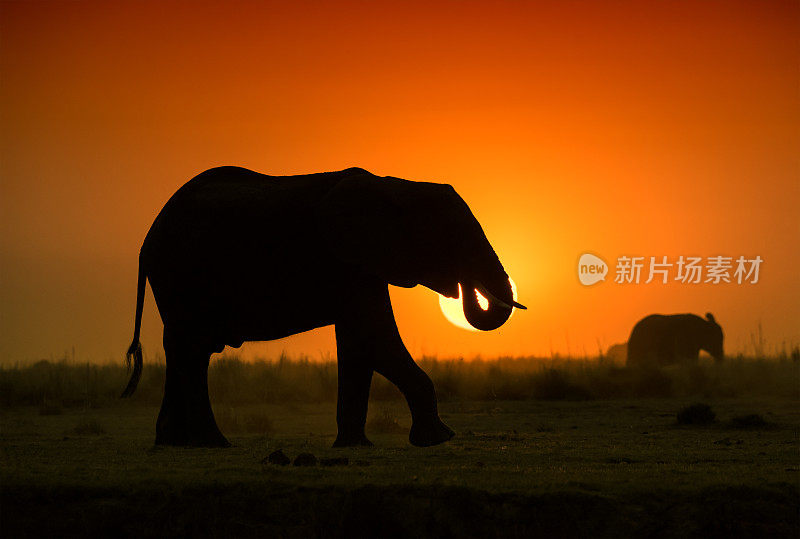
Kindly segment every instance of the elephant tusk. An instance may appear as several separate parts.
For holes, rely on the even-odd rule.
[[[480,282],[476,281],[474,283],[474,288],[480,292],[486,299],[506,309],[511,309],[513,307],[526,310],[527,308],[516,301],[512,300],[511,305],[499,299],[488,291]]]

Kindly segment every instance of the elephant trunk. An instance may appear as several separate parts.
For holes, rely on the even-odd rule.
[[[500,294],[494,294],[486,289],[480,282],[475,281],[469,284],[462,284],[462,304],[465,317],[470,324],[476,329],[484,331],[490,331],[496,329],[506,322],[512,313],[514,303],[510,283],[507,281],[507,289]],[[477,296],[478,290],[488,300],[488,306],[485,310],[480,306]]]

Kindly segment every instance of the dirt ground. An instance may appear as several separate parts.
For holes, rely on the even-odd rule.
[[[4,410],[0,419],[2,470],[1,532],[4,537],[59,536],[258,536],[297,537],[410,536],[525,537],[537,534],[596,537],[630,535],[661,537],[700,536],[796,536],[800,529],[800,410],[795,399],[725,399],[708,401],[717,419],[704,425],[678,425],[676,414],[694,401],[673,398],[608,401],[558,402],[529,401],[451,402],[442,404],[442,417],[458,434],[451,442],[430,449],[415,448],[407,443],[408,412],[402,402],[372,403],[368,434],[375,448],[333,449],[335,411],[332,403],[215,407],[220,426],[234,445],[227,449],[155,448],[153,444],[156,408],[127,403],[96,409],[17,408]],[[292,460],[302,453],[312,453],[318,461],[310,466],[270,464],[265,458],[278,449]]]

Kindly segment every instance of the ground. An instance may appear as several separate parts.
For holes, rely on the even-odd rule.
[[[166,535],[291,537],[418,536],[528,537],[539,534],[576,537],[795,536],[800,532],[800,408],[794,398],[707,399],[718,420],[708,425],[677,425],[676,412],[697,400],[681,398],[574,401],[460,401],[441,404],[442,417],[458,434],[451,442],[432,448],[414,448],[406,440],[410,418],[402,402],[373,402],[368,433],[375,448],[333,449],[335,410],[332,403],[215,407],[221,427],[234,445],[227,449],[154,448],[156,408],[124,402],[95,409],[8,408],[0,416],[2,450],[0,534],[4,537],[69,536],[161,537]],[[292,459],[305,451],[319,458],[347,457],[348,465],[299,467],[268,464],[264,458],[279,448]],[[767,424],[737,425],[733,418],[758,413]]]

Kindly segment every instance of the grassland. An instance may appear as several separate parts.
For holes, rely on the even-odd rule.
[[[230,358],[215,362],[210,375],[212,401],[220,426],[235,446],[228,449],[154,448],[152,443],[164,365],[146,364],[142,386],[131,401],[116,398],[125,381],[124,368],[57,362],[0,370],[0,427],[2,450],[0,533],[3,537],[34,536],[196,536],[297,537],[418,536],[525,537],[540,535],[577,537],[796,536],[800,529],[800,365],[790,361],[743,359],[640,374],[599,361],[512,359],[479,362],[423,361],[439,389],[443,419],[459,433],[450,443],[427,449],[413,448],[406,440],[410,417],[399,393],[379,378],[374,381],[368,432],[375,448],[334,449],[336,365],[287,360],[250,364]],[[278,448],[292,459],[301,453],[349,459],[345,465],[281,466],[264,462]],[[714,421],[677,421],[677,413],[700,401],[712,408]]]

